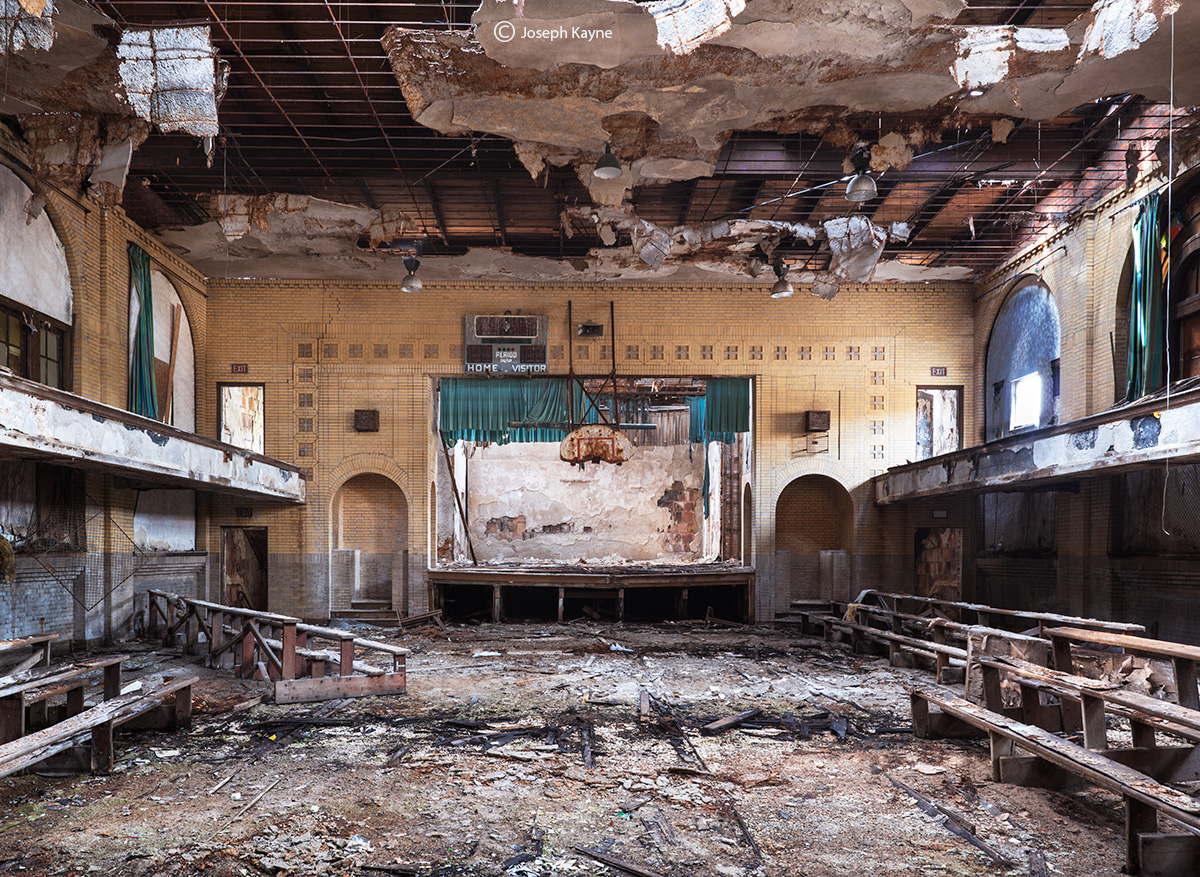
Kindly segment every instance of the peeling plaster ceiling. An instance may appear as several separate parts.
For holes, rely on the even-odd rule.
[[[414,3],[283,4],[252,0],[233,6],[148,0],[54,0],[39,15],[52,15],[55,37],[48,49],[35,21],[26,45],[9,54],[17,85],[0,106],[34,148],[35,170],[62,184],[88,184],[214,276],[364,276],[397,270],[395,255],[363,249],[359,243],[421,248],[423,277],[570,279],[754,275],[775,255],[794,264],[790,280],[803,282],[839,267],[827,224],[855,215],[862,230],[906,224],[908,236],[888,238],[870,260],[876,280],[920,272],[963,277],[996,265],[1016,246],[1073,219],[1087,203],[1157,165],[1156,147],[1170,125],[1187,142],[1193,114],[1165,109],[1174,17],[1176,107],[1200,100],[1200,4],[1165,0],[862,0],[852,3],[795,4],[782,0],[521,0],[420,0]],[[177,88],[196,99],[158,119],[143,75],[122,77],[120,64],[136,62],[132,48],[194,28],[209,20],[211,81],[184,80]],[[841,199],[850,151],[864,147],[880,193],[859,206]],[[668,246],[660,268],[649,241],[700,236],[723,223],[736,231],[695,246]],[[623,163],[622,177],[600,183],[589,171],[608,140]],[[14,0],[2,0],[2,16],[33,16]],[[172,120],[192,121],[188,136],[169,133]],[[225,101],[219,56],[232,64]],[[597,221],[602,210],[616,210],[629,222]]]
[[[967,0],[917,4],[911,0],[887,0],[830,7],[779,0],[699,0],[693,3],[636,3],[620,0],[490,0],[475,11],[473,33],[390,28],[383,41],[415,121],[446,134],[488,133],[513,140],[523,164],[536,177],[549,165],[584,167],[581,178],[597,203],[617,206],[635,185],[713,175],[732,132],[754,130],[814,134],[848,147],[861,137],[852,120],[856,114],[918,114],[879,127],[872,169],[905,168],[918,150],[970,116],[1048,119],[1115,92],[1137,91],[1156,99],[1168,98],[1170,29],[1160,26],[1168,15],[1177,14],[1176,28],[1200,30],[1200,3],[1180,17],[1179,0],[1101,0],[1065,27],[955,26]],[[629,167],[617,185],[597,181],[585,172],[608,141]],[[1200,78],[1176,85],[1176,104],[1200,102]]]

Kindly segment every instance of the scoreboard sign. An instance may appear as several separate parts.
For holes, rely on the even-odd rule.
[[[547,372],[547,317],[543,315],[503,314],[499,315],[472,315],[466,317],[465,340],[466,372],[479,374],[530,374]]]

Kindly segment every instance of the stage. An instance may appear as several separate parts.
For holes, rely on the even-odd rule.
[[[437,607],[449,621],[489,615],[492,621],[521,620],[569,621],[579,617],[606,618],[620,620],[654,621],[712,617],[739,622],[752,621],[754,569],[730,563],[680,565],[633,564],[610,566],[565,565],[547,566],[461,566],[432,568],[428,574]]]

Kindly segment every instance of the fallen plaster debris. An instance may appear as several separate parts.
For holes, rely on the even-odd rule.
[[[262,237],[269,235],[275,239],[303,239],[308,242],[323,239],[331,241],[344,240],[355,246],[361,237],[368,237],[371,248],[392,241],[416,227],[409,218],[397,211],[383,211],[293,194],[276,194],[260,196],[218,194],[212,196],[210,205],[224,239],[229,242],[238,241],[250,235]]]

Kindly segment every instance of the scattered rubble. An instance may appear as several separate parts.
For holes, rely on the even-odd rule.
[[[54,877],[112,873],[130,877],[380,875],[535,877],[613,873],[601,861],[640,873],[697,877],[889,874],[1024,875],[1034,863],[1062,877],[1116,877],[1122,857],[1120,799],[1099,791],[1058,794],[992,783],[984,744],[912,740],[904,684],[913,674],[803,636],[765,627],[705,628],[702,622],[618,626],[582,622],[564,625],[455,625],[421,636],[377,629],[412,650],[410,695],[308,705],[261,704],[239,711],[195,712],[192,730],[130,737],[111,777],[13,777],[0,781],[2,868]],[[213,705],[242,704],[254,685],[213,676],[198,683],[199,696]],[[184,659],[153,649],[129,661],[144,672],[168,673]],[[1016,866],[1005,870],[982,848],[948,830],[951,813],[959,826]],[[756,709],[736,727],[705,737],[701,726]],[[888,779],[892,777],[936,806],[934,816]]]

